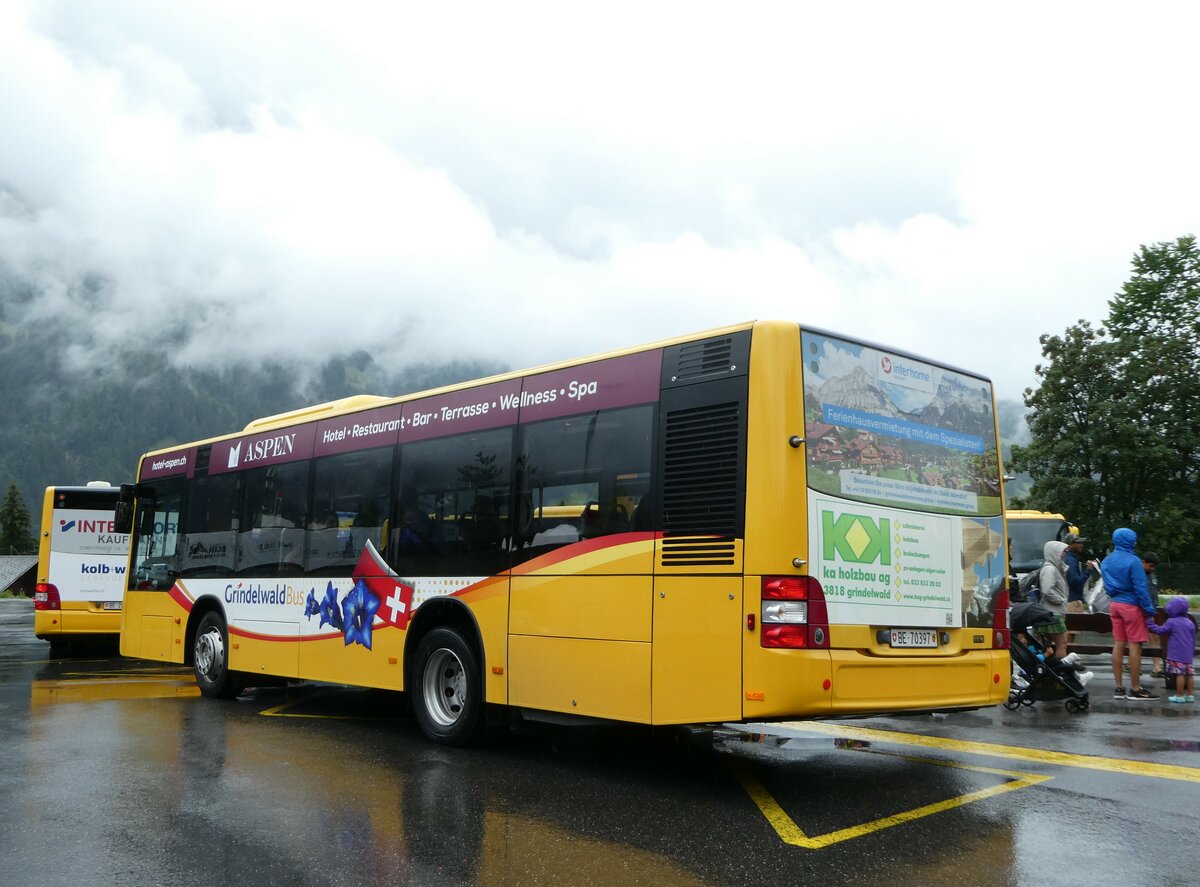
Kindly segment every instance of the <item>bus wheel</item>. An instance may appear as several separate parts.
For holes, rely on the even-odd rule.
[[[484,725],[483,698],[480,670],[475,652],[458,631],[448,627],[438,627],[423,638],[417,650],[414,663],[412,697],[415,716],[422,731],[429,739],[442,744],[460,746],[469,744],[478,738]]]
[[[221,616],[213,611],[204,615],[195,636],[193,652],[193,665],[197,683],[203,695],[212,698],[231,698],[237,696],[243,688],[228,667],[227,651],[228,647],[226,626]]]

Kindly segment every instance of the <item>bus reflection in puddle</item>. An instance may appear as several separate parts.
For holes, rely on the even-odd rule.
[[[69,703],[109,701],[131,699],[182,698],[199,697],[200,691],[189,673],[170,675],[125,673],[109,676],[91,674],[74,678],[67,676],[50,679],[35,679],[31,685],[31,707],[36,707]]]

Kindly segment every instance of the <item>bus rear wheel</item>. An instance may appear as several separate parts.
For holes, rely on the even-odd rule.
[[[432,630],[419,644],[414,661],[412,690],[411,694],[415,716],[422,731],[432,741],[447,745],[462,746],[478,740],[484,726],[484,713],[482,683],[478,659],[473,648],[456,629],[440,626]]]
[[[241,692],[242,685],[233,672],[229,671],[227,654],[228,646],[226,623],[218,613],[211,612],[204,615],[196,632],[193,649],[193,666],[198,686],[204,696],[211,698],[233,698]]]

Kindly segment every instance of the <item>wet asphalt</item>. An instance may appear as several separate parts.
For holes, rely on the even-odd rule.
[[[0,883],[7,885],[271,884],[276,885],[782,884],[1191,885],[1200,881],[1200,711],[1194,706],[1112,700],[1113,678],[1096,657],[1088,711],[1073,715],[1059,702],[946,715],[694,730],[522,725],[468,751],[432,746],[421,737],[401,695],[315,684],[255,691],[227,703],[201,699],[189,673],[176,667],[122,659],[111,644],[52,660],[48,645],[33,638],[30,602],[0,599],[0,730],[8,763],[0,772]]]

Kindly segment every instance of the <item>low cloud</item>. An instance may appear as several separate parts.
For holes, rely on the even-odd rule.
[[[378,13],[375,5],[278,4],[26,3],[5,5],[0,23],[0,266],[21,293],[2,308],[7,323],[61,322],[86,331],[64,353],[79,366],[101,364],[107,351],[133,340],[152,343],[175,362],[206,365],[237,359],[318,363],[331,354],[365,350],[386,367],[465,357],[525,366],[753,318],[792,318],[931,356],[994,377],[1002,396],[1019,397],[1041,355],[1036,337],[1084,318],[1101,321],[1138,245],[1196,231],[1200,189],[1193,167],[1200,140],[1190,106],[1190,4],[1139,11],[1137,23],[1090,14],[1089,40],[1063,39],[1079,27],[1077,17],[1049,11],[1036,31],[949,4],[926,26],[883,4],[865,29],[855,13],[752,4],[733,21],[657,5],[632,29],[633,6],[616,5],[598,22],[556,5],[519,5],[460,22],[450,11]]]

